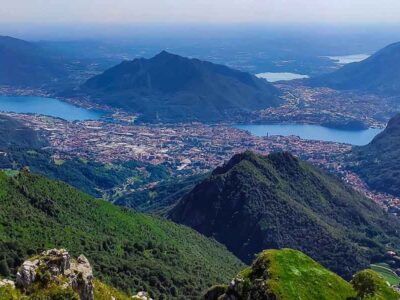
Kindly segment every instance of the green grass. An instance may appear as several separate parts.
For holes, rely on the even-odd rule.
[[[277,299],[306,299],[310,300],[329,299],[346,299],[355,295],[355,294],[350,284],[334,273],[326,269],[316,262],[301,252],[289,249],[281,250],[269,250],[262,253],[255,262],[255,266],[262,264],[268,265],[268,272],[271,276],[266,283],[270,289],[277,297]]]
[[[7,170],[3,170],[6,175],[10,177],[11,177],[15,176],[19,174],[19,171],[18,170],[6,169]]]
[[[365,275],[369,275],[370,279],[371,277],[373,282],[374,288],[375,286],[373,295],[368,296],[362,299],[369,300],[399,300],[400,298],[400,294],[390,287],[382,276],[376,272],[370,269],[368,269],[360,272],[355,275],[355,277],[365,274]]]
[[[380,274],[391,286],[400,284],[400,277],[392,270],[390,268],[387,264],[371,264],[371,269]]]
[[[55,165],[60,166],[64,164],[65,162],[65,160],[61,159],[54,159],[54,161]]]
[[[278,250],[266,250],[259,254],[251,266],[241,271],[235,278],[229,286],[217,285],[208,290],[205,299],[210,300],[224,299],[233,294],[239,299],[265,300],[263,299],[290,300],[355,300],[360,299],[355,287],[364,286],[359,283],[365,283],[372,288],[372,294],[362,299],[369,300],[400,300],[400,294],[393,290],[379,274],[369,269],[357,273],[354,278],[355,282],[349,283],[339,276],[325,268],[315,261],[300,251],[289,249],[282,249]],[[372,281],[366,281],[366,277]]]

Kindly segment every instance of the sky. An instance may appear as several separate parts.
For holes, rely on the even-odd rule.
[[[400,0],[2,0],[0,7],[0,22],[5,23],[116,23],[215,23],[351,23],[400,23]]]

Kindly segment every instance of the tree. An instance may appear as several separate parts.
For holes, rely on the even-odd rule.
[[[373,274],[367,270],[366,270],[356,274],[351,282],[353,286],[353,287],[357,293],[357,296],[361,299],[363,299],[369,296],[373,296],[376,292],[377,288]]]
[[[6,277],[8,277],[10,275],[10,271],[7,263],[5,259],[4,259],[0,261],[0,275]]]

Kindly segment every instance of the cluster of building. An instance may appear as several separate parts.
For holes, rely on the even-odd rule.
[[[380,128],[385,126],[387,120],[400,110],[400,103],[394,99],[370,94],[362,94],[349,91],[339,91],[328,88],[313,88],[296,84],[278,84],[285,100],[284,105],[274,108],[269,108],[256,113],[254,117],[257,122],[287,122],[296,123],[345,125],[350,121],[357,121],[368,127]]]
[[[90,121],[68,122],[63,120],[41,116],[8,113],[13,117],[21,120],[31,127],[44,132],[59,157],[68,156],[76,156],[108,163],[115,161],[137,160],[157,164],[169,164],[173,170],[184,170],[194,173],[202,172],[210,169],[229,159],[232,155],[249,149],[264,154],[276,151],[289,151],[296,155],[309,160],[316,164],[328,164],[332,156],[340,154],[350,150],[351,146],[344,144],[319,141],[307,141],[295,136],[284,137],[282,136],[256,137],[247,132],[229,126],[217,125],[213,126],[196,123],[190,123],[171,125],[148,125],[144,126],[113,123],[102,121]]]
[[[313,140],[303,140],[296,136],[276,136],[260,137],[254,136],[248,132],[228,126],[218,125],[211,126],[198,123],[191,123],[168,125],[150,125],[142,126],[131,124],[121,124],[102,121],[89,121],[69,122],[59,119],[42,116],[9,113],[7,114],[20,120],[32,128],[44,132],[50,142],[50,146],[58,158],[63,159],[73,156],[108,163],[135,160],[153,164],[163,164],[168,166],[172,172],[178,175],[187,174],[195,174],[208,171],[228,160],[236,153],[251,150],[261,154],[266,154],[278,151],[289,151],[295,155],[329,171],[344,179],[347,183],[391,212],[396,214],[400,214],[400,199],[386,194],[371,191],[357,175],[346,169],[342,162],[344,155],[351,150],[351,145],[346,144]]]

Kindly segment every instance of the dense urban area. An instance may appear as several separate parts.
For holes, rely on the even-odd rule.
[[[7,115],[22,121],[28,126],[44,133],[50,142],[50,146],[54,151],[54,159],[60,161],[73,157],[95,160],[105,163],[112,163],[116,161],[125,161],[136,160],[157,165],[162,164],[167,165],[174,175],[189,175],[207,172],[231,158],[233,154],[249,150],[262,154],[266,154],[278,151],[287,151],[335,174],[353,187],[378,203],[383,207],[396,214],[400,207],[400,199],[389,195],[373,191],[353,172],[346,168],[345,158],[352,146],[348,144],[302,139],[296,136],[275,136],[257,137],[246,131],[237,129],[227,125],[207,125],[199,123],[189,123],[169,125],[136,125],[132,124],[99,120],[93,121],[79,121],[69,122],[62,119],[45,116],[30,114],[4,113]],[[118,121],[132,119],[133,116],[116,114]],[[153,186],[158,183],[148,185]]]

